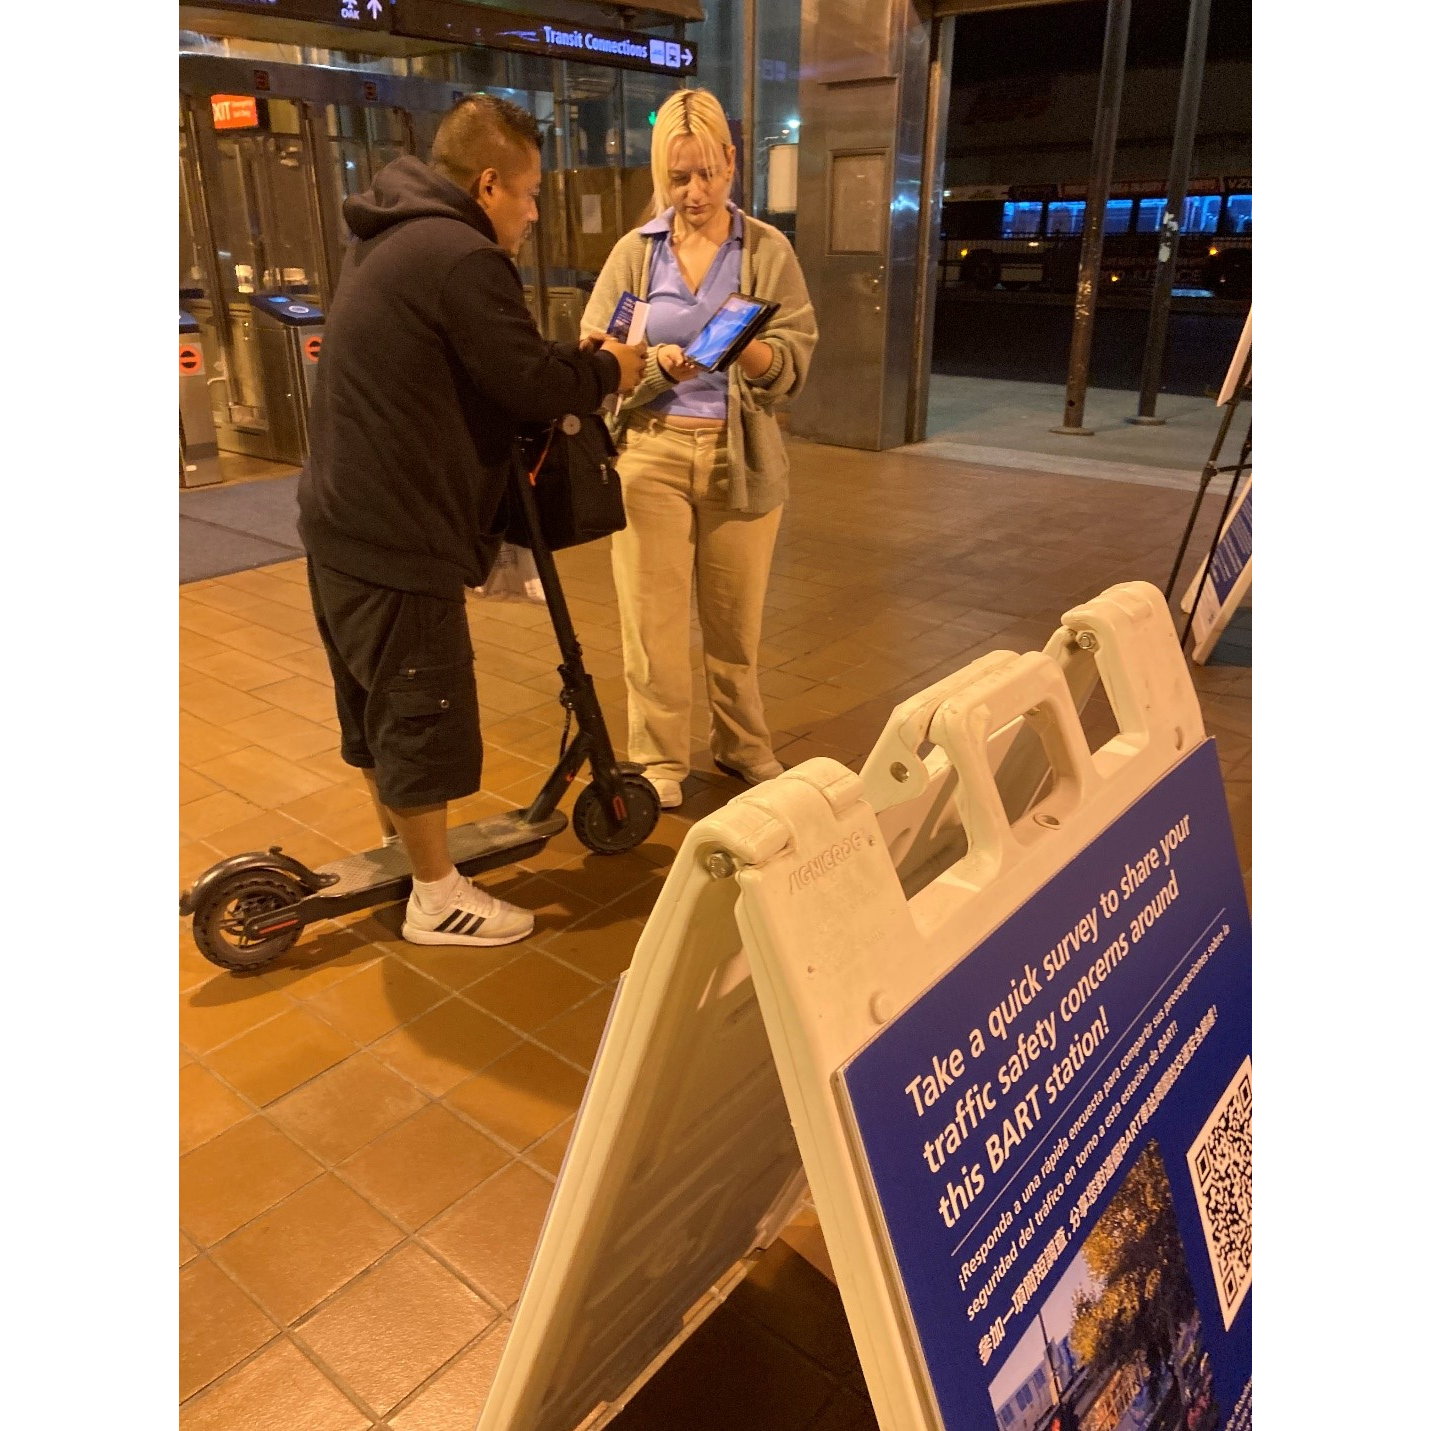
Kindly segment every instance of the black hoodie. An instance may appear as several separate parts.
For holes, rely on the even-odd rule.
[[[619,383],[619,366],[609,353],[588,354],[544,340],[526,308],[520,276],[477,202],[414,156],[407,156],[381,169],[370,192],[346,199],[342,212],[358,241],[349,248],[326,327],[309,423],[310,456],[298,483],[299,528],[308,553],[321,564],[377,585],[459,599],[464,587],[481,583],[501,536],[503,502],[519,425],[594,410]]]

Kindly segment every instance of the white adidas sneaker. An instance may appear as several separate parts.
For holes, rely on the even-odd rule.
[[[464,878],[458,882],[451,900],[434,914],[421,909],[415,895],[410,895],[401,932],[406,941],[422,945],[450,945],[484,947],[504,945],[524,939],[532,933],[535,918],[530,912],[497,898]]]

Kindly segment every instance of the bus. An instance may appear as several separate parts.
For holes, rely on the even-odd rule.
[[[1088,184],[1061,183],[1041,185],[968,185],[945,189],[941,228],[940,283],[982,291],[1035,289],[1071,294],[1076,283],[1087,203]],[[1249,175],[1221,175],[1190,179],[1181,217],[1175,290],[1184,295],[1246,300],[1252,292],[1252,195]],[[1115,180],[1105,211],[1100,287],[1106,291],[1150,291],[1155,278],[1166,197],[1166,180]]]

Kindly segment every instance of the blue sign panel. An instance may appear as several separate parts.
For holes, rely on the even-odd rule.
[[[1217,596],[1219,606],[1226,604],[1230,597],[1234,585],[1251,558],[1252,544],[1252,493],[1248,490],[1226,530],[1219,539],[1210,563],[1209,580]]]
[[[394,33],[485,47],[682,76],[694,75],[698,64],[698,48],[689,42],[664,39],[641,31],[597,28],[566,20],[543,20],[537,16],[442,0],[395,0]]]
[[[851,1060],[841,1074],[946,1431],[1070,1431],[1079,1427],[1177,1426],[1186,1431],[1241,1431],[1251,1425],[1250,1171],[1251,1049],[1250,919],[1213,741],[1203,743]]]

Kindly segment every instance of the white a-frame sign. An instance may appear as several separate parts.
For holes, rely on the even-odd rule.
[[[593,1431],[611,1420],[782,1230],[809,1184],[874,1407],[883,1431],[996,1426],[1004,1397],[1088,1421],[1110,1395],[1160,1414],[1177,1395],[1200,1431],[1250,1400],[1250,1191],[1239,1201],[1251,1131],[1247,909],[1216,764],[1167,607],[1153,586],[1130,582],[1068,613],[1043,653],[988,655],[896,708],[860,775],[820,758],[744,794],[691,829],[643,933],[615,1003],[480,1431]],[[1161,1282],[1172,1338],[1117,1365],[1068,1319],[1122,1272],[1108,1261],[1105,1210],[1132,1194],[1164,1215]],[[1101,679],[1119,732],[1090,753],[1078,709]]]

